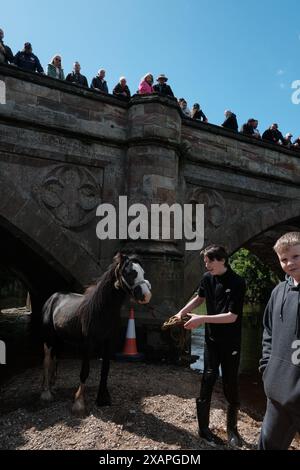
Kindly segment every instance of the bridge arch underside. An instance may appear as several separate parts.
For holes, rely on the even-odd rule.
[[[273,249],[273,247],[277,239],[281,237],[285,233],[293,231],[300,231],[300,212],[298,217],[292,218],[271,228],[260,234],[255,237],[247,242],[244,246],[246,248],[254,254],[263,262],[268,265],[273,272],[277,274],[281,278],[285,277],[278,262],[278,259]]]
[[[40,317],[41,308],[46,299],[54,292],[61,290],[80,290],[81,286],[76,281],[70,274],[44,251],[42,247],[37,245],[34,241],[29,239],[24,233],[20,232],[14,227],[0,217],[0,238],[1,242],[0,249],[0,267],[10,272],[23,283],[24,287],[30,292],[32,307],[32,319],[37,321]]]
[[[265,217],[267,212],[258,219],[249,215],[248,220],[242,219],[240,224],[223,228],[222,226],[221,230],[209,234],[205,240],[207,245],[213,243],[224,245],[231,255],[241,248],[245,248],[254,254],[275,273],[283,280],[284,275],[278,262],[278,259],[273,249],[276,240],[285,233],[292,231],[300,231],[300,203],[293,205],[293,207],[284,204],[276,214],[272,214],[269,218]],[[193,294],[199,283],[200,276],[205,270],[203,261],[199,256],[199,252],[193,252],[186,260],[184,279],[185,279],[185,290],[184,294],[186,299],[190,298]]]

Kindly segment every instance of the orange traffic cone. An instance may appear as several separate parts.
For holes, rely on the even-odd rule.
[[[143,354],[138,353],[137,349],[136,340],[135,321],[134,316],[134,310],[131,306],[129,317],[127,329],[125,342],[124,347],[122,353],[119,353],[116,355],[117,359],[122,360],[134,361],[143,359]]]

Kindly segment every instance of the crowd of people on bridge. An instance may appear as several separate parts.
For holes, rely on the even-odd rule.
[[[80,86],[88,88],[89,86],[86,76],[81,73],[81,66],[78,61],[74,62],[72,71],[65,76],[64,70],[62,64],[62,58],[60,54],[54,55],[47,65],[47,72],[45,73],[38,57],[33,53],[33,49],[30,42],[25,43],[23,49],[18,52],[14,55],[10,47],[4,43],[4,31],[0,28],[0,63],[10,64],[24,70],[41,74],[45,74],[55,79],[65,81]],[[235,113],[230,110],[225,110],[225,118],[222,127],[255,139],[281,145],[287,148],[300,151],[300,136],[292,142],[293,134],[287,133],[284,137],[278,128],[278,124],[274,123],[266,130],[261,135],[258,129],[258,120],[253,118],[248,119],[248,121],[242,125],[240,131]],[[165,74],[160,74],[156,79],[157,84],[154,84],[154,78],[152,73],[148,73],[142,77],[138,87],[137,94],[151,94],[155,93],[176,100],[171,87],[167,84],[168,78]],[[179,98],[177,101],[182,113],[183,117],[202,122],[208,123],[208,119],[202,110],[199,103],[195,103],[190,111],[187,102],[184,98]],[[90,88],[96,92],[104,94],[109,94],[109,89],[105,78],[106,74],[105,69],[101,68],[91,82]],[[121,76],[118,83],[113,87],[112,94],[115,96],[124,99],[130,99],[131,93],[127,83],[126,77]]]

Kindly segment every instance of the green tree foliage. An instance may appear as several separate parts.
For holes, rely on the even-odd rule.
[[[233,270],[245,278],[247,287],[245,300],[250,304],[260,304],[265,305],[269,298],[271,291],[279,281],[278,277],[254,255],[247,250],[243,248],[231,256],[230,263]]]

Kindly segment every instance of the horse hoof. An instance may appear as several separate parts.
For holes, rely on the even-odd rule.
[[[43,401],[48,402],[52,401],[54,397],[53,397],[52,393],[48,390],[47,391],[43,391],[40,396],[40,399]]]
[[[112,404],[110,399],[97,399],[96,401],[96,405],[99,407],[107,406],[111,406]]]
[[[75,401],[72,407],[72,414],[77,415],[75,416],[81,417],[85,415],[86,413],[86,411],[85,406],[83,402],[78,400],[79,401]]]

